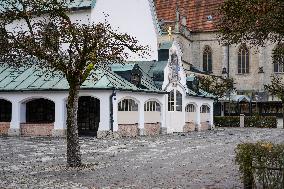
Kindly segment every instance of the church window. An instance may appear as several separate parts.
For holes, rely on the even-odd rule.
[[[174,111],[175,100],[174,97],[174,90],[172,90],[168,95],[168,111]]]
[[[212,52],[210,47],[209,46],[205,46],[203,53],[203,71],[208,72],[212,72]]]
[[[182,111],[182,94],[178,91],[176,91],[176,111]]]
[[[196,110],[194,104],[188,104],[185,109],[186,112],[195,112]]]
[[[239,48],[238,55],[238,73],[242,74],[247,73],[249,73],[249,52],[248,48],[244,45],[243,45]]]
[[[160,104],[158,102],[154,101],[149,101],[145,103],[144,106],[144,111],[156,111],[160,112],[161,110]]]
[[[118,104],[118,111],[138,111],[138,105],[134,100],[130,99],[125,99],[121,101]]]
[[[282,49],[283,47],[284,49],[284,44],[280,45],[282,46],[279,45],[274,49],[273,56],[274,72],[277,73],[284,73],[284,55],[281,53]]]

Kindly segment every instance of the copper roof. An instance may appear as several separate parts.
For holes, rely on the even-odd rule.
[[[178,9],[180,15],[180,19],[185,16],[186,20],[186,25],[189,30],[194,32],[203,31],[216,31],[216,24],[218,20],[218,9],[224,0],[155,0],[157,15],[159,20],[168,21],[176,21],[176,10]]]

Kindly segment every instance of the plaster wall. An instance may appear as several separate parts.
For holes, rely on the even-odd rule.
[[[185,121],[188,122],[194,122],[195,124],[196,120],[196,112],[185,112]]]
[[[156,123],[161,121],[161,112],[151,111],[153,112],[148,111],[144,111],[145,121],[143,122],[148,123]]]
[[[25,117],[25,104],[29,101],[34,99],[43,98],[53,101],[55,104],[55,115],[54,130],[66,130],[66,120],[67,116],[66,107],[68,92],[66,91],[59,92],[53,91],[37,91],[39,92],[34,91],[34,92],[0,92],[0,98],[10,101],[12,104],[12,119],[10,125],[10,129],[20,129],[20,124],[26,122]],[[109,99],[112,91],[88,91],[84,90],[79,92],[79,96],[91,96],[100,100],[101,107],[99,130],[110,130],[110,108]]]
[[[137,124],[139,121],[139,112],[137,111],[118,111],[118,115],[117,113],[118,119],[118,124]]]

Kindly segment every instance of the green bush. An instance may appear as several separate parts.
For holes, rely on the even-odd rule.
[[[266,128],[277,128],[277,118],[274,116],[262,116],[256,115],[254,116],[245,116],[245,127],[249,127]],[[215,126],[220,127],[239,127],[240,125],[240,117],[238,116],[214,116],[214,122]]]
[[[249,143],[239,144],[235,150],[236,154],[236,162],[239,166],[239,170],[241,174],[241,178],[243,182],[245,188],[251,188],[284,189],[284,144],[273,144],[269,142],[259,142],[255,144]]]
[[[239,127],[240,125],[240,120],[239,116],[214,116],[214,125],[218,127]]]

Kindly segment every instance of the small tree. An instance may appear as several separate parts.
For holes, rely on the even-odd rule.
[[[81,165],[81,157],[78,133],[77,120],[77,115],[79,92],[81,84],[86,80],[92,70],[99,66],[104,66],[109,63],[122,61],[130,55],[126,52],[126,48],[142,56],[147,52],[148,48],[140,45],[136,39],[126,34],[122,34],[112,29],[110,25],[106,23],[101,23],[95,24],[91,23],[87,24],[78,24],[78,22],[72,22],[69,16],[71,12],[67,0],[11,0],[7,1],[0,1],[0,35],[0,45],[1,43],[0,57],[1,61],[14,66],[24,66],[35,61],[26,61],[31,59],[36,60],[38,66],[49,69],[52,72],[58,72],[66,77],[69,84],[69,92],[67,104],[67,165],[73,167],[77,167]],[[19,22],[22,24],[12,29],[7,29],[14,23]]]
[[[220,37],[222,43],[229,44],[235,44],[244,42],[248,43],[252,45],[259,46],[265,45],[268,40],[273,43],[281,43],[284,38],[284,1],[282,0],[225,0],[220,9],[220,21],[218,24],[218,28],[221,34]]]
[[[265,85],[265,89],[271,94],[274,95],[281,100],[282,104],[283,123],[284,126],[284,81],[282,77],[277,76],[273,75],[272,77],[271,75],[271,84]]]
[[[234,82],[233,78],[225,78],[225,79],[221,77],[210,75],[208,76],[199,76],[198,78],[199,80],[200,88],[212,94],[217,97],[219,98],[217,99],[224,97],[228,92],[232,92],[235,88],[234,86]]]

